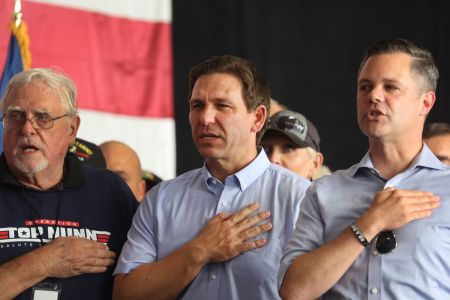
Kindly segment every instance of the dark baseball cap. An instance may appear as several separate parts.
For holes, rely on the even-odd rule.
[[[293,141],[297,146],[302,147],[310,147],[319,152],[320,150],[319,143],[320,145],[320,139],[318,131],[314,125],[303,115],[299,113],[292,111],[288,110],[284,110],[276,113],[270,117],[268,126],[265,133],[272,132],[278,132],[283,134]]]
[[[73,155],[80,161],[84,164],[95,167],[100,168],[106,169],[106,161],[102,152],[100,148],[95,144],[80,138],[76,138],[74,142],[69,146],[69,154]]]

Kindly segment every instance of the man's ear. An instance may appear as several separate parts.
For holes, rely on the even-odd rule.
[[[313,166],[311,169],[311,173],[312,173],[310,177],[313,179],[315,178],[323,164],[323,162],[324,158],[322,153],[318,152],[317,152],[313,160]]]
[[[73,119],[70,120],[69,131],[70,131],[69,133],[72,139],[72,141],[74,141],[76,137],[78,129],[79,129],[80,123],[81,121],[79,116],[78,115],[71,118]]]
[[[262,129],[264,124],[267,117],[267,108],[263,105],[262,104],[255,108],[254,112],[253,110],[254,121],[252,127],[252,131],[257,132],[258,132]]]
[[[436,99],[436,96],[434,92],[433,91],[429,91],[424,93],[423,93],[420,99],[420,100],[422,103],[421,115],[424,116],[428,115],[434,104]]]

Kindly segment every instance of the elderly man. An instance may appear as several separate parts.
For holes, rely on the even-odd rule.
[[[18,74],[10,80],[2,103],[4,134],[4,152],[0,160],[0,299],[37,299],[110,299],[112,287],[111,275],[116,254],[120,253],[137,203],[130,190],[118,176],[105,170],[84,166],[74,157],[67,155],[68,147],[75,138],[80,122],[76,105],[76,90],[71,80],[63,75],[48,69],[31,69]]]
[[[315,126],[305,117],[301,114],[290,110],[284,110],[276,113],[270,117],[268,127],[262,139],[260,144],[266,152],[271,162],[282,166],[311,181],[316,178],[322,166],[323,160],[323,155],[320,151],[320,139],[319,134]]]
[[[450,239],[450,188],[450,168],[438,160],[422,141],[422,132],[425,120],[434,103],[438,71],[429,52],[405,40],[397,39],[377,42],[368,49],[359,69],[357,88],[357,113],[360,129],[368,137],[369,151],[361,162],[346,170],[336,172],[315,182],[302,203],[300,216],[280,269],[280,279],[285,278],[280,289],[284,299],[314,299],[323,295],[321,299],[450,299],[450,264],[448,258]]]
[[[106,168],[116,173],[122,177],[132,191],[138,202],[140,202],[144,196],[146,191],[146,183],[141,174],[141,166],[139,158],[136,152],[126,144],[118,141],[108,141],[99,145],[100,148],[106,160]]]
[[[276,165],[270,163],[264,151],[256,146],[266,126],[269,97],[268,85],[262,74],[248,61],[234,56],[221,56],[212,58],[192,68],[190,73],[189,116],[194,143],[206,162],[202,168],[188,172],[174,179],[163,182],[148,193],[138,209],[115,272],[114,296],[118,299],[278,299],[276,276],[283,249],[291,234],[308,181]]]

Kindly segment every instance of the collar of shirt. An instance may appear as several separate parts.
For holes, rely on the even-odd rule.
[[[270,162],[265,152],[259,149],[259,153],[255,159],[248,165],[234,174],[230,175],[225,178],[225,184],[232,181],[236,183],[239,187],[241,191],[245,191],[245,189],[261,176],[262,173],[270,166]],[[207,168],[205,163],[201,169],[202,177],[208,190],[214,193],[218,193],[218,187],[220,187],[220,191],[223,190],[223,184],[217,179],[213,177]]]
[[[423,147],[419,153],[408,168],[408,169],[401,173],[409,172],[409,170],[413,170],[417,168],[428,168],[432,169],[443,170],[448,169],[448,166],[443,163],[436,157],[425,143],[423,143]],[[357,165],[353,166],[351,172],[351,176],[355,176],[360,175],[363,170],[368,170],[375,171],[377,175],[381,177],[378,171],[374,166],[371,160],[369,150],[361,161]]]

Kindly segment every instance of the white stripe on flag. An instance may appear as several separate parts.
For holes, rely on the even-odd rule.
[[[60,6],[77,9],[86,10],[112,16],[127,18],[138,20],[170,23],[172,19],[172,0],[134,0],[130,1],[124,0],[47,0],[29,0],[32,2],[36,2]]]
[[[89,110],[81,109],[79,111],[81,123],[78,133],[78,137],[97,144],[110,140],[116,140],[124,142],[136,151],[141,161],[142,168],[153,172],[157,175],[164,179],[170,179],[176,176],[176,164],[175,123],[173,119],[169,118],[152,118],[134,117]]]

